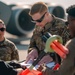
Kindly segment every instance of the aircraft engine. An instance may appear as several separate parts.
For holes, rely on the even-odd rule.
[[[48,9],[50,13],[51,13],[57,17],[62,18],[64,19],[65,17],[65,12],[63,7],[59,5],[48,5]]]
[[[30,18],[29,13],[30,7],[28,5],[24,6],[17,6],[15,5],[11,7],[12,13],[10,19],[8,23],[7,27],[6,31],[7,29],[7,32],[11,33],[11,34],[19,36],[26,35],[31,32],[34,28],[35,25],[31,22],[31,16]]]

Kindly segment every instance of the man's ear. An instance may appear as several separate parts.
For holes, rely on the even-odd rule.
[[[48,12],[46,14],[48,17],[50,13]]]

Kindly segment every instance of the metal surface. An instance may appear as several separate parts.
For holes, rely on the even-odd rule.
[[[6,4],[0,1],[0,19],[2,19],[5,23],[5,25],[7,25],[9,21],[11,15],[11,11],[10,7]]]
[[[8,32],[15,35],[20,36],[29,34],[29,33],[33,31],[31,30],[33,30],[35,25],[31,22],[31,16],[30,18],[29,13],[30,7],[26,5],[27,6],[12,6],[11,10],[12,8],[12,13],[11,17],[7,26],[7,32]]]
[[[48,9],[50,13],[51,13],[57,17],[62,18],[64,19],[65,17],[65,12],[63,7],[59,5],[48,5]]]

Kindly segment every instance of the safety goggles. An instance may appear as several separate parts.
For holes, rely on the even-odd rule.
[[[32,18],[31,22],[35,23],[38,22],[42,22],[44,18],[44,17],[47,12],[45,12],[43,16],[39,19],[37,20],[33,20]]]
[[[2,32],[6,30],[6,28],[0,28],[0,32],[1,30]]]

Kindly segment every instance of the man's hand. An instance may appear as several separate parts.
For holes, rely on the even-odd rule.
[[[42,71],[45,67],[45,64],[40,64],[42,65],[39,65],[37,69],[38,71]]]
[[[46,55],[40,60],[38,64],[42,64],[46,63],[46,64],[52,61],[53,61],[52,57],[49,56],[51,55],[46,54],[48,55]]]
[[[51,68],[48,67],[44,64],[43,64],[39,65],[39,67],[37,69],[37,70],[42,72],[42,75],[49,75],[49,71],[51,75],[55,75],[51,73],[53,73],[53,72]],[[52,72],[50,72],[51,70]]]
[[[33,50],[27,55],[25,63],[26,63],[30,60],[32,60],[33,63],[34,59],[36,59],[38,57],[38,53],[37,50],[33,49],[35,50]]]

